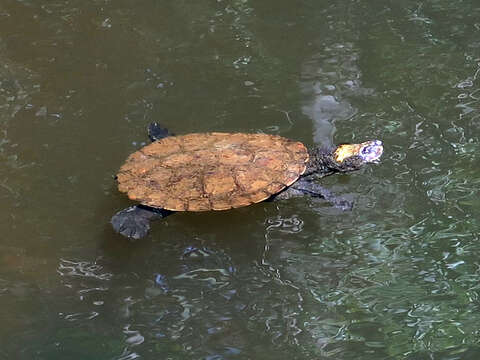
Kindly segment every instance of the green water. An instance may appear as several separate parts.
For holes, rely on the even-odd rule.
[[[478,359],[480,355],[479,167],[480,127],[480,5],[477,0],[294,1],[219,0],[215,1],[3,0],[0,7],[0,359],[371,359]],[[238,131],[279,134],[308,144],[359,141],[375,138],[385,141],[383,163],[354,174],[327,178],[323,183],[356,202],[352,212],[340,212],[321,200],[304,198],[216,213],[177,214],[155,224],[148,238],[132,244],[113,232],[108,222],[112,214],[132,203],[117,191],[113,176],[127,156],[147,141],[146,126],[156,120],[175,132]]]

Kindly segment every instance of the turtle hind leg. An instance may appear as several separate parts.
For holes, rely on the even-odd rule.
[[[163,128],[161,125],[156,122],[153,122],[149,125],[148,130],[148,135],[151,141],[153,142],[164,138],[169,136],[173,136],[175,134],[170,133],[167,128]]]
[[[161,219],[173,213],[172,211],[161,209],[152,208],[147,206],[137,205],[122,210],[116,213],[111,219],[111,223],[115,231],[128,238],[135,240],[140,239],[146,236],[150,229],[150,221]]]

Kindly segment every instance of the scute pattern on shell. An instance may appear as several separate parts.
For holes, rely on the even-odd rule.
[[[149,206],[176,211],[194,211],[223,210],[245,206],[262,201],[279,192],[296,181],[305,170],[309,158],[307,150],[303,144],[276,135],[233,133],[218,133],[214,132],[183,135],[164,138],[146,146],[129,156],[117,175],[119,190],[128,194],[129,198]]]

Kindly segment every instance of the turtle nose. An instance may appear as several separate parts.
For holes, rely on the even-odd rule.
[[[374,155],[374,159],[370,160],[373,162],[378,162],[383,153],[383,145],[382,141],[376,139],[374,145],[372,145]]]
[[[362,151],[361,157],[363,158],[365,162],[378,162],[380,157],[383,153],[383,145],[382,141],[378,140],[373,140]]]

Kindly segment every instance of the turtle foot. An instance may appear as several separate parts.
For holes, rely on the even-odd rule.
[[[144,237],[148,234],[150,227],[150,223],[149,218],[142,216],[143,212],[138,210],[136,206],[132,206],[116,213],[111,219],[111,223],[115,231],[128,238],[136,240]]]
[[[354,205],[353,201],[348,200],[343,198],[334,198],[336,199],[331,198],[326,201],[328,201],[335,207],[340,209],[344,211],[350,211],[352,210]]]
[[[111,219],[111,223],[115,231],[124,236],[130,239],[137,240],[146,236],[150,229],[150,221],[163,218],[171,213],[170,211],[161,209],[155,209],[144,206],[136,205],[122,210],[116,213]]]
[[[149,125],[148,130],[148,135],[151,141],[153,142],[164,138],[170,136],[174,135],[170,133],[169,133],[168,129],[163,127],[159,124],[156,122],[154,122]]]
[[[351,211],[354,205],[353,201],[348,200],[343,197],[338,196],[329,190],[316,183],[303,178],[279,195],[283,194],[283,198],[286,198],[298,196],[301,194],[305,194],[314,197],[322,198],[324,199],[335,207],[340,209],[344,211]]]

